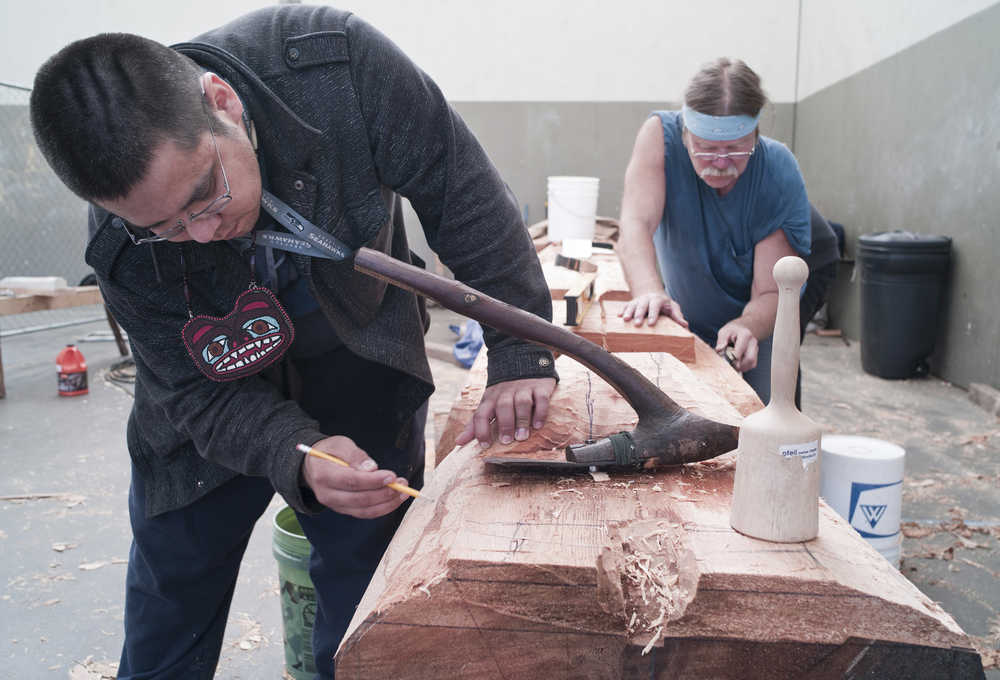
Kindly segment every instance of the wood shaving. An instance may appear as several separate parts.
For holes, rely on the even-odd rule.
[[[960,561],[983,570],[984,571],[992,575],[994,579],[1000,578],[1000,573],[992,570],[988,567],[982,564],[966,558],[960,558]]]
[[[78,569],[85,571],[90,571],[98,569],[108,565],[110,563],[107,561],[95,561],[97,562],[84,563],[79,565]]]
[[[426,583],[417,588],[429,598],[431,597],[430,587],[436,585],[442,581],[447,577],[448,571],[444,570],[436,576],[431,579]]]
[[[652,648],[661,636],[662,632],[662,627],[657,629],[654,633],[652,637],[643,649],[641,655],[646,655]]]
[[[940,529],[932,526],[921,526],[914,522],[906,522],[901,525],[901,530],[905,538],[923,538],[937,533]]]
[[[662,631],[662,625],[666,616],[666,608],[661,606],[660,612],[658,616],[654,621],[649,623],[646,627],[647,630],[651,630],[655,627]]]
[[[585,498],[585,494],[577,489],[573,488],[566,489],[562,489],[555,491],[551,492],[549,495],[554,498],[560,498],[560,494],[565,493],[573,493],[577,494],[581,498]]]
[[[97,662],[93,661],[93,655],[90,655],[81,662],[76,663],[69,671],[69,680],[113,680],[118,676],[118,662]]]
[[[989,545],[985,543],[980,543],[972,540],[963,536],[959,536],[958,539],[960,543],[963,548],[972,549],[982,548],[983,549],[989,549]]]
[[[243,651],[252,651],[269,641],[261,632],[261,624],[245,613],[241,612],[238,616],[237,621],[241,629],[241,634],[238,639],[233,642],[233,645]]]
[[[590,475],[595,483],[596,482],[602,483],[610,481],[610,477],[608,473],[601,471],[590,471]]]

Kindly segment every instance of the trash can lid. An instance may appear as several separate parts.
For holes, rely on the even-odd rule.
[[[896,230],[862,235],[858,237],[859,246],[880,250],[904,250],[910,252],[949,252],[952,240],[949,236],[916,234],[905,230]]]

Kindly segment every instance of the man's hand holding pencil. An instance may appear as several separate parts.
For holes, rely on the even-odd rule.
[[[407,480],[397,476],[392,471],[378,469],[377,463],[347,437],[333,436],[318,441],[310,447],[300,443],[297,448],[307,454],[303,463],[303,477],[320,503],[339,513],[359,518],[375,518],[391,513],[412,495],[419,494],[407,486]]]

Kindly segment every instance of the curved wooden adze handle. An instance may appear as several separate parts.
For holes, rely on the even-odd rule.
[[[681,407],[637,370],[601,347],[570,331],[523,310],[490,297],[470,287],[397,260],[383,253],[367,248],[360,248],[355,255],[355,269],[434,300],[446,308],[478,321],[503,333],[536,343],[570,356],[594,372],[616,389],[638,414],[638,421],[635,430],[596,441],[567,447],[567,460],[584,463],[630,465],[654,458],[665,464],[677,464],[708,459],[737,448],[738,428],[698,416]]]

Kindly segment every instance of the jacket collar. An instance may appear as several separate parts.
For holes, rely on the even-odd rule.
[[[261,150],[265,155],[281,154],[268,160],[290,168],[299,168],[305,165],[322,134],[320,130],[308,124],[293,111],[245,64],[238,58],[222,48],[204,42],[187,42],[172,45],[172,48],[194,60],[198,64],[218,74],[237,90],[257,128],[268,131],[268,144]]]

